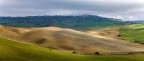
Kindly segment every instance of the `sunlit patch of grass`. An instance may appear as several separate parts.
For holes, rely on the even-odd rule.
[[[119,30],[120,34],[121,37],[127,39],[131,41],[135,41],[144,42],[144,25],[140,24],[134,24],[136,25],[131,25],[124,27]]]

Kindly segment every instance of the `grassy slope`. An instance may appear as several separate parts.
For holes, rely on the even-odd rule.
[[[133,41],[137,41],[144,42],[144,25],[140,24],[134,24],[136,25],[132,25],[125,27],[124,27],[120,29],[120,33],[121,37],[122,37],[129,40]]]
[[[45,48],[43,48],[31,45],[21,43],[8,40],[4,39],[1,39],[0,37],[0,61],[144,61],[143,56],[144,58],[144,55],[140,55],[126,56],[93,56],[83,55],[79,55],[69,54],[59,53],[55,51],[51,51]]]

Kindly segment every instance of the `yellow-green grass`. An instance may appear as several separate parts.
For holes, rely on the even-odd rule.
[[[131,25],[124,27],[119,30],[120,34],[121,37],[127,39],[131,41],[135,41],[144,42],[144,25],[140,24],[134,24],[136,25]]]
[[[48,48],[43,48],[36,46],[22,43],[8,40],[0,38],[0,61],[144,61],[144,55],[127,55],[123,56],[125,55],[121,56],[96,56],[84,55],[68,54],[62,53],[47,49]]]
[[[128,29],[139,29],[144,28],[144,24],[132,24],[134,25],[129,25],[125,27]]]

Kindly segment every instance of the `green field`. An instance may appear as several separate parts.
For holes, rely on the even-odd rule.
[[[84,55],[68,54],[62,53],[55,51],[44,48],[43,48],[36,46],[22,43],[8,40],[4,39],[1,39],[0,37],[0,61],[144,61],[143,56],[144,58],[144,55],[133,55],[117,56],[98,56],[94,55],[96,56]]]
[[[144,42],[144,25],[140,24],[136,24],[134,25],[130,25],[126,27],[124,27],[119,30],[120,32],[121,37],[127,39],[131,41],[135,41]]]

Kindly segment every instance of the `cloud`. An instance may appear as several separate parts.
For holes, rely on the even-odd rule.
[[[119,18],[125,20],[137,20],[144,19],[143,17],[144,11],[144,0],[0,0],[0,16],[19,16],[36,15],[75,15],[90,14],[104,16],[108,17]]]

